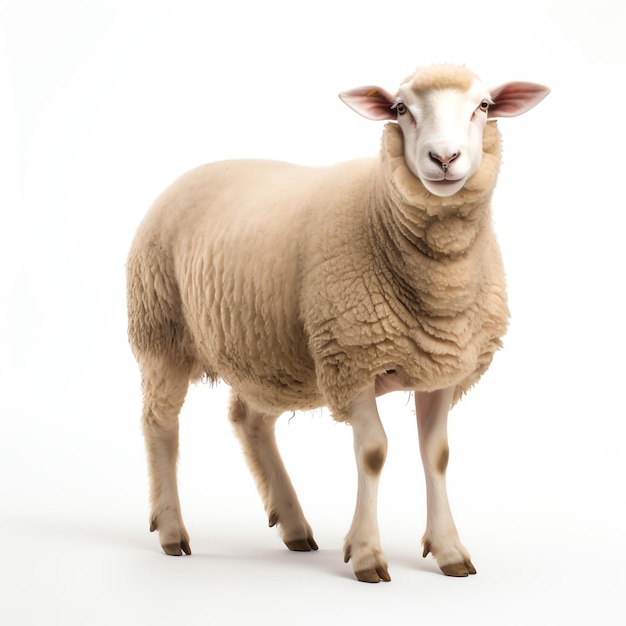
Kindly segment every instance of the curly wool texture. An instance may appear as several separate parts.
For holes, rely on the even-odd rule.
[[[323,168],[310,168],[268,161],[229,161],[202,166],[181,177],[156,201],[138,231],[128,261],[129,336],[135,353],[143,357],[166,358],[189,371],[191,379],[205,373],[213,380],[223,379],[246,401],[274,412],[328,405],[337,420],[346,420],[348,403],[378,375],[393,369],[397,380],[404,388],[429,391],[456,384],[456,399],[478,380],[489,364],[506,328],[508,315],[500,253],[491,227],[490,202],[500,163],[500,136],[495,122],[485,128],[482,167],[458,194],[444,198],[431,195],[404,164],[402,132],[393,122],[385,127],[380,160],[363,159]]]
[[[345,274],[317,272],[311,293],[323,293],[327,296],[309,315],[307,328],[316,360],[319,383],[337,416],[341,416],[355,391],[366,386],[373,376],[393,368],[403,388],[430,391],[456,384],[455,401],[477,381],[490,364],[494,352],[501,347],[500,337],[505,333],[508,319],[504,276],[499,249],[491,225],[490,203],[500,164],[500,135],[495,122],[485,128],[481,168],[460,192],[445,198],[432,196],[407,168],[404,160],[402,133],[396,124],[385,126],[380,167],[374,172],[365,197],[362,247],[353,246],[352,262],[354,282]],[[323,238],[325,254],[331,259],[336,256],[338,265],[342,246],[349,247],[351,242],[346,237],[339,246],[332,242],[330,229]],[[353,306],[344,306],[346,297],[341,294],[353,294]]]

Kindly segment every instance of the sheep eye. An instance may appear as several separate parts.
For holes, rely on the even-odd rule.
[[[483,100],[481,103],[479,108],[483,111],[488,111],[489,107],[490,104],[488,100]]]
[[[398,115],[403,115],[407,112],[407,108],[405,104],[401,102],[397,102],[397,103],[393,105],[392,109],[394,109],[397,111]]]

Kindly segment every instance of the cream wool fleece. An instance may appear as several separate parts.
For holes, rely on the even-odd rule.
[[[455,400],[478,380],[489,364],[507,325],[504,276],[490,218],[490,201],[500,162],[500,134],[494,121],[485,128],[481,168],[458,194],[444,198],[430,195],[404,164],[402,132],[395,123],[385,126],[380,160],[363,159],[323,168],[309,168],[268,161],[229,161],[202,166],[182,176],[156,201],[139,228],[128,261],[129,336],[134,353],[167,360],[196,378],[205,373],[211,380],[224,379],[245,401],[275,413],[327,405],[337,420],[346,420],[348,403],[377,376],[392,369],[403,387],[428,391],[456,384]]]

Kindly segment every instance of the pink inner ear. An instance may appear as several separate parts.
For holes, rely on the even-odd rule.
[[[542,85],[525,82],[511,82],[500,86],[492,90],[490,95],[494,103],[489,110],[489,117],[512,117],[520,115],[531,109],[544,99],[550,93],[550,89]]]
[[[394,112],[391,108],[394,103],[394,98],[383,89],[376,86],[365,86],[341,92],[339,95],[342,101],[359,114],[368,119],[380,121],[381,120],[391,120],[397,118]]]

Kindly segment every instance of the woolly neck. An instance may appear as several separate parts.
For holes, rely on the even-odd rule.
[[[468,180],[464,187],[454,195],[446,197],[435,196],[426,189],[422,183],[407,167],[404,156],[404,144],[402,132],[397,124],[391,122],[385,126],[382,141],[380,170],[381,176],[376,179],[370,211],[370,222],[376,239],[381,239],[379,249],[388,247],[390,240],[402,255],[402,249],[410,256],[415,254],[416,250],[435,260],[454,259],[468,253],[485,227],[485,222],[490,219],[490,201],[499,171],[501,147],[500,134],[496,122],[488,122],[483,137],[483,157],[478,172]]]

